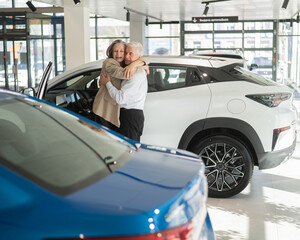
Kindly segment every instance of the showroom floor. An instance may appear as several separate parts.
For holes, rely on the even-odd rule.
[[[298,110],[298,115],[297,128],[298,136],[297,147],[291,159],[283,164],[273,169],[260,171],[255,167],[252,180],[246,189],[238,195],[228,199],[222,199],[208,198],[208,209],[217,240],[245,240],[293,240],[300,239],[300,100],[296,100],[295,104]]]

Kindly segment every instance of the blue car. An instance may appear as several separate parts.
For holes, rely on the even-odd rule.
[[[0,89],[0,227],[1,239],[21,240],[84,239],[134,239],[215,239],[206,206],[207,194],[207,182],[204,173],[205,167],[201,160],[194,154],[186,151],[141,144],[125,138],[78,115],[65,111],[46,102],[17,93]]]

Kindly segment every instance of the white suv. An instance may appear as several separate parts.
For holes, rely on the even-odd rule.
[[[198,57],[151,57],[150,72],[148,76],[148,92],[145,107],[145,126],[141,141],[145,143],[177,148],[188,150],[198,154],[206,164],[206,172],[209,188],[209,195],[213,197],[230,197],[242,191],[248,184],[251,178],[254,164],[261,169],[276,167],[290,156],[295,148],[296,140],[296,111],[293,105],[293,91],[286,86],[268,80],[243,68],[243,60],[218,57],[200,56]],[[95,61],[66,72],[50,80],[47,87],[42,87],[37,97],[39,97],[93,119],[93,115],[90,110],[96,93],[98,89],[98,81],[103,61]]]

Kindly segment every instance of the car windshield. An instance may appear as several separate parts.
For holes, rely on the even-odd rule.
[[[237,80],[241,80],[251,82],[262,85],[267,86],[272,86],[276,85],[276,83],[261,76],[248,70],[244,68],[239,66],[234,66],[236,67],[231,68],[228,73],[233,77],[237,79]]]
[[[95,182],[105,177],[122,166],[130,159],[135,152],[135,147],[124,141],[112,134],[98,127],[59,109],[55,108],[44,103],[27,98],[23,99],[8,99],[0,102],[0,163],[29,179],[39,185],[55,193],[62,195],[69,194]]]

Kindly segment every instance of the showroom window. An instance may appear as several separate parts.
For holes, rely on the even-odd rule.
[[[241,49],[242,47],[242,33],[215,33],[214,36],[214,42],[213,42],[215,50],[216,49],[232,49],[237,48]]]
[[[213,23],[200,23],[202,24],[196,23],[184,23],[184,30],[187,31],[207,31],[211,32],[213,29]]]
[[[258,21],[256,22],[244,22],[244,30],[255,30],[253,31],[262,30],[273,30],[273,22],[271,21]]]
[[[30,61],[29,68],[30,69],[31,85],[35,87],[38,86],[44,70],[50,60],[55,64],[51,73],[51,78],[65,71],[65,57],[64,34],[64,21],[63,16],[58,16],[59,14],[53,14],[48,16],[39,14],[30,14],[28,21],[29,37],[28,35],[29,45],[28,52]]]
[[[217,31],[238,31],[243,29],[243,23],[241,22],[236,22],[232,23],[214,23],[214,29]]]
[[[273,67],[274,50],[273,21],[259,21],[255,22],[239,21],[241,22],[207,23],[182,23],[183,36],[182,40],[183,44],[183,48],[181,50],[181,55],[189,55],[196,52],[198,53],[202,51],[207,52],[234,53],[242,54],[247,61],[247,65],[256,64],[256,68],[252,70],[269,79],[273,79],[274,75]]]
[[[1,77],[0,86],[8,89],[19,90],[28,87],[36,87],[39,83],[44,69],[50,60],[55,64],[52,72],[52,76],[56,75],[64,71],[64,42],[63,15],[52,13],[42,14],[31,12],[7,12],[1,12],[1,24],[0,33],[1,37],[0,44],[0,54],[5,57],[0,59],[0,75]],[[17,0],[1,2],[0,7],[7,8],[28,8],[25,1]],[[49,4],[39,3],[35,3],[35,7],[49,7]]]
[[[191,50],[187,52],[192,52],[193,49],[212,49],[213,47],[213,34],[211,33],[205,33],[201,34],[185,34],[185,48]]]
[[[145,31],[146,39],[146,44],[147,48],[145,52],[148,55],[180,55],[180,24],[176,22],[175,23],[171,22],[172,23],[149,23],[149,24],[146,28],[146,33]]]
[[[115,19],[100,17],[94,15],[90,17],[90,57],[91,61],[102,59],[106,59],[106,51],[109,45],[115,40],[120,39],[125,42],[129,42],[130,38],[130,26],[129,22]]]
[[[300,23],[293,22],[292,27],[290,20],[285,22],[279,22],[278,27],[278,48],[277,46],[278,51],[277,72],[277,81],[285,84],[294,83],[298,86],[300,86]]]
[[[181,26],[184,33],[182,40],[183,44],[183,48],[181,52],[182,55],[189,55],[196,49],[209,50],[213,49],[213,23],[200,23],[202,24],[194,23],[182,23]]]
[[[17,90],[22,87],[27,86],[28,82],[27,67],[27,56],[26,51],[27,47],[26,36],[26,17],[24,13],[21,13],[17,15],[7,14],[3,14],[1,17],[1,23],[2,27],[0,30],[1,39],[0,42],[0,51],[1,55],[0,64],[0,87]]]

